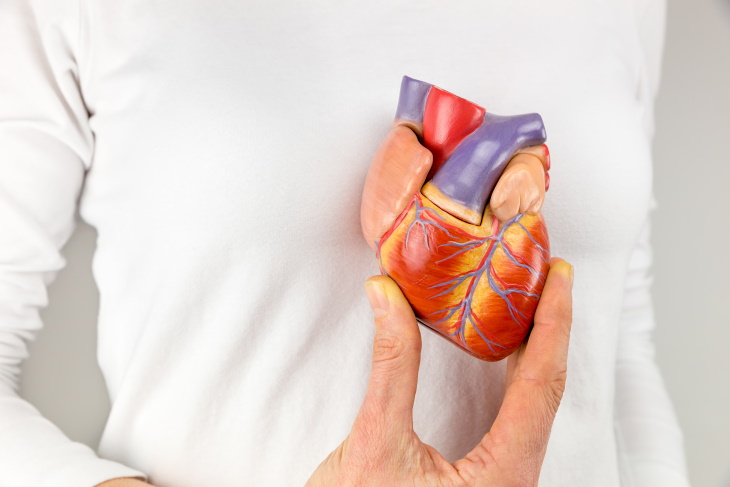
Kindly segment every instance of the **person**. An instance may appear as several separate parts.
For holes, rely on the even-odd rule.
[[[660,0],[627,3],[552,2],[194,2],[190,1],[6,0],[0,4],[0,486],[158,486],[331,485],[346,477],[397,485],[412,475],[428,474],[427,459],[445,475],[457,464],[465,483],[507,481],[490,476],[517,471],[507,452],[512,444],[523,468],[508,480],[519,485],[534,484],[538,469],[540,486],[685,486],[681,436],[652,354],[648,216],[652,206],[651,157],[652,103],[658,84],[664,5]],[[372,251],[359,232],[358,209],[362,184],[374,151],[390,123],[403,73],[438,84],[497,113],[540,112],[545,122],[552,156],[551,185],[543,208],[553,252],[576,266],[567,383],[541,467],[547,428],[557,404],[541,409],[547,416],[537,425],[522,421],[537,412],[514,391],[524,381],[505,383],[506,363],[482,363],[434,334],[423,334],[417,394],[413,398],[418,357],[416,326],[389,282],[376,278],[394,305],[387,314],[377,310],[375,336],[361,283],[378,270]],[[100,292],[98,355],[112,404],[97,453],[70,440],[15,393],[26,344],[41,326],[37,310],[46,303],[45,287],[64,263],[60,250],[73,231],[76,212],[99,232],[93,271]],[[525,350],[512,361],[517,370],[560,371],[568,280],[565,271],[552,272],[555,294],[540,307],[557,319],[545,334],[539,320]],[[375,339],[393,323],[405,345],[392,361],[399,373],[377,368],[379,354],[398,349]],[[482,458],[470,453],[485,437],[505,440],[494,463],[499,467],[476,472]],[[368,417],[368,407],[390,398],[390,408]],[[405,438],[411,447],[405,452],[390,447]],[[530,347],[550,349],[554,356],[530,353]]]

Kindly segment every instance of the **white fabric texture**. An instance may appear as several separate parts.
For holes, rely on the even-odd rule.
[[[517,0],[513,1],[233,2],[178,0],[1,0],[0,5],[0,309],[0,486],[90,487],[109,478],[138,475],[161,487],[298,486],[346,436],[364,394],[374,329],[362,284],[378,267],[361,235],[358,216],[360,193],[369,162],[393,118],[402,74],[428,81],[504,115],[537,111],[545,119],[553,165],[545,209],[553,253],[575,265],[574,316],[568,382],[542,472],[540,486],[686,487],[681,435],[653,357],[648,216],[653,204],[650,142],[662,44],[664,3],[658,0],[603,2]],[[60,249],[73,231],[76,211],[99,232],[93,271],[100,291],[99,360],[113,404],[98,453],[71,441],[15,393],[26,344],[41,328],[37,310],[46,304],[46,286],[64,263]],[[488,429],[502,399],[504,364],[482,363],[431,333],[426,333],[414,424],[421,438],[454,460],[469,450]]]

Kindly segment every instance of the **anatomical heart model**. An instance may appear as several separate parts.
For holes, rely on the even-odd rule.
[[[548,185],[549,153],[545,145],[546,135],[541,117],[537,114],[500,116],[489,113],[481,107],[427,83],[404,76],[395,123],[373,160],[364,189],[361,216],[364,235],[377,254],[382,273],[395,280],[412,306],[419,321],[480,359],[496,361],[506,357],[519,347],[530,330],[549,267],[550,251],[546,226],[540,211]]]

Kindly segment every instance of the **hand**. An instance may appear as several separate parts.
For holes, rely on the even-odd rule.
[[[569,336],[572,317],[572,267],[563,260],[554,258],[536,314],[534,327],[527,342],[508,359],[507,387],[502,406],[492,428],[472,451],[452,465],[432,447],[422,442],[413,429],[412,411],[416,390],[421,347],[420,331],[412,311],[396,284],[386,276],[369,278],[366,289],[374,311],[376,328],[370,378],[365,398],[350,433],[343,443],[323,461],[307,483],[307,487],[386,486],[536,486],[554,418],[564,391]]]

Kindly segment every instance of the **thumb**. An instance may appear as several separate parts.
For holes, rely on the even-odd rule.
[[[412,428],[412,411],[417,385],[421,348],[421,337],[417,322],[411,307],[394,281],[384,276],[374,276],[366,282],[365,288],[374,313],[375,321],[375,335],[373,349],[371,373],[360,416],[367,422],[369,427],[379,424],[385,427],[385,431],[393,431],[402,428]]]

